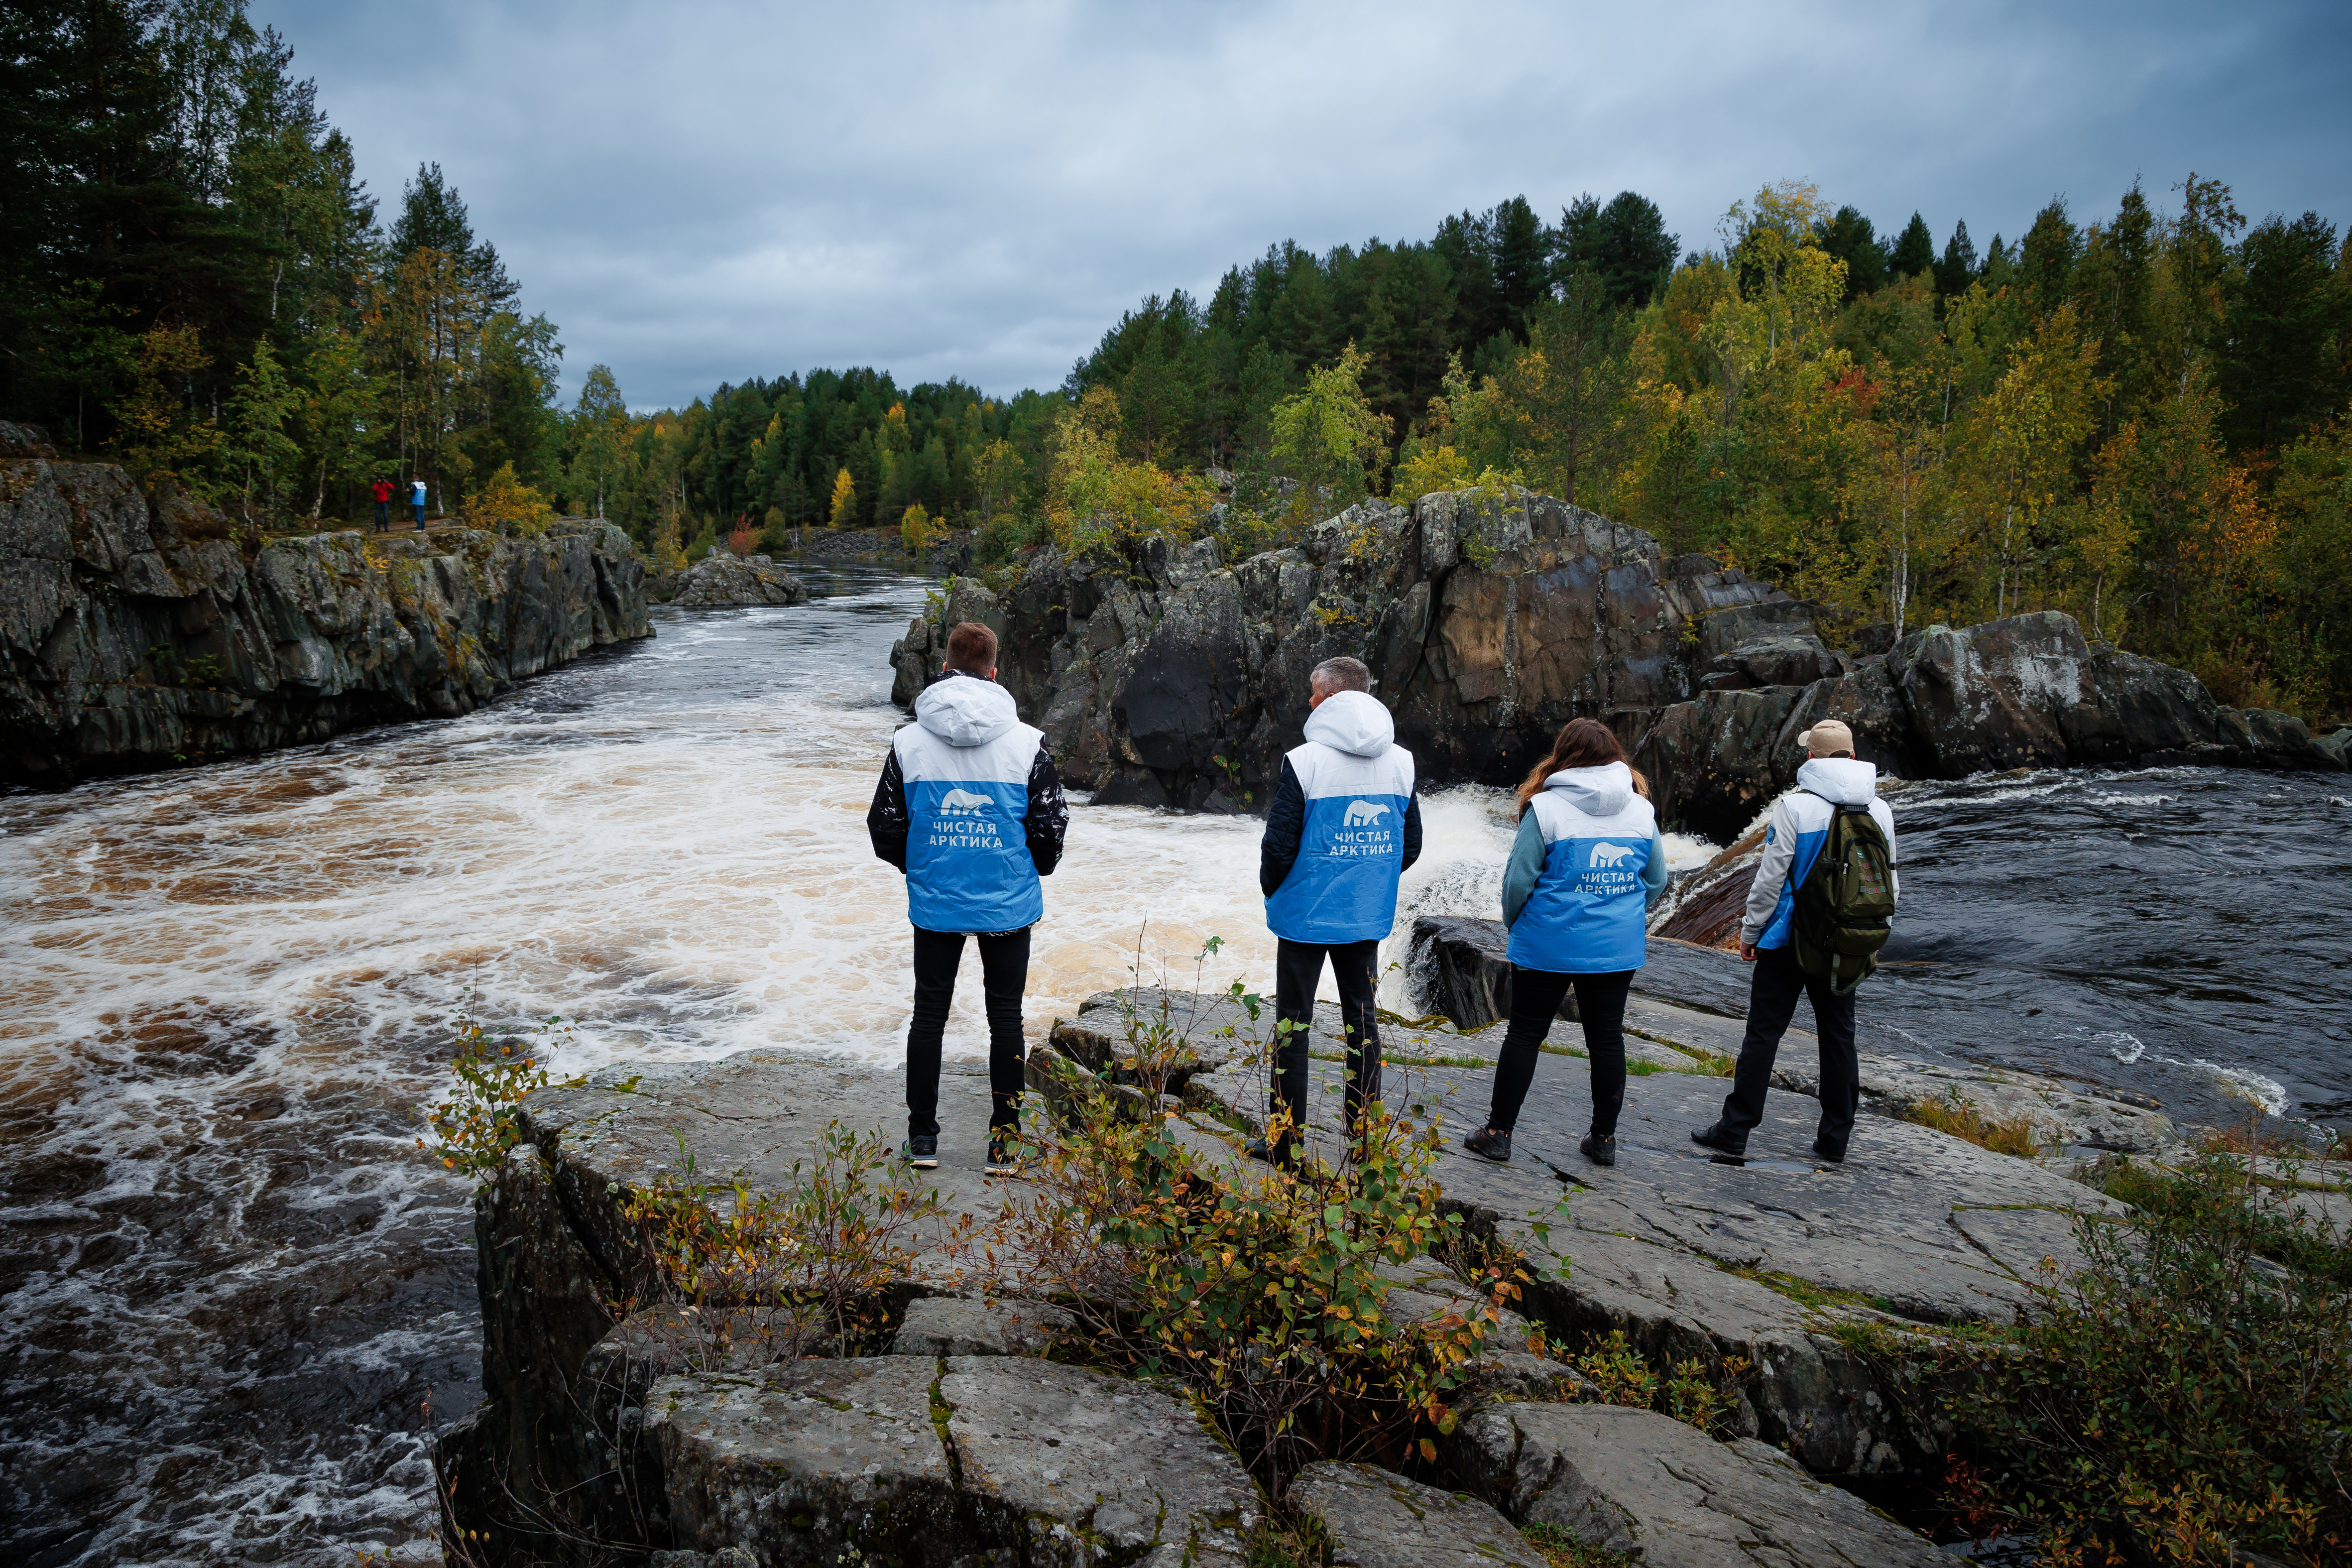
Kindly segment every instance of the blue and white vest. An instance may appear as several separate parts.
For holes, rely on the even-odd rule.
[[[1281,887],[1266,901],[1267,925],[1279,938],[1328,946],[1386,937],[1393,927],[1403,855],[1404,823],[1415,785],[1413,755],[1393,742],[1393,723],[1385,707],[1367,692],[1335,692],[1311,712],[1305,727],[1307,742],[1286,755],[1305,795],[1304,826],[1297,857]]]
[[[1545,843],[1545,868],[1509,932],[1508,958],[1519,967],[1563,973],[1605,973],[1637,969],[1644,963],[1647,897],[1643,874],[1653,851],[1656,820],[1651,804],[1632,789],[1630,771],[1622,763],[1556,773],[1528,803]]]
[[[911,924],[939,932],[1001,932],[1032,926],[1044,913],[1042,886],[1024,837],[1029,777],[1041,742],[1041,731],[1019,722],[1013,695],[992,681],[960,675],[934,682],[917,700],[915,722],[898,730],[892,743],[903,778],[909,819],[906,879]]]

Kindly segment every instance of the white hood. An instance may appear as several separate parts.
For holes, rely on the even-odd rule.
[[[1621,761],[1595,766],[1563,770],[1551,774],[1543,784],[1547,790],[1560,790],[1570,804],[1591,817],[1601,818],[1613,816],[1626,808],[1635,794],[1629,764]]]
[[[1349,690],[1332,694],[1311,711],[1304,727],[1304,738],[1359,757],[1374,758],[1383,755],[1393,743],[1394,729],[1391,714],[1378,700],[1368,693]]]
[[[953,747],[969,747],[983,744],[1004,734],[1019,722],[1015,700],[1005,688],[994,682],[963,674],[953,674],[932,683],[919,695],[915,706],[916,722]]]
[[[1851,758],[1810,758],[1800,766],[1795,785],[1840,805],[1865,806],[1876,798],[1876,770],[1874,764]]]

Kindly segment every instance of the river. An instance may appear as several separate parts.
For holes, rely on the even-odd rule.
[[[782,1046],[895,1062],[906,1018],[905,910],[898,875],[872,858],[861,821],[890,731],[886,649],[922,601],[922,581],[850,570],[813,575],[823,596],[802,607],[656,615],[659,637],[540,678],[464,720],[394,726],[290,753],[47,794],[0,794],[0,1560],[23,1563],[352,1563],[359,1551],[432,1562],[429,1435],[479,1397],[467,1192],[420,1152],[421,1109],[439,1093],[456,1014],[507,1024],[563,1016],[557,1070]],[[1886,1013],[1917,1047],[2070,1071],[2217,1115],[2249,1097],[2296,1116],[2352,1111],[2340,980],[2352,871],[2345,783],[2189,772],[2002,778],[1915,787],[1898,797],[1906,901]],[[1272,978],[1255,883],[1255,822],[1081,808],[1037,943],[1026,1012],[1033,1033],[1140,963],[1147,977],[1190,984],[1205,939],[1224,938],[1201,981]],[[1428,844],[1400,912],[1492,912],[1509,829],[1500,792],[1463,787],[1427,798]],[[959,998],[949,1050],[984,1049],[976,994]],[[1709,847],[1677,838],[1671,858],[1695,864]]]

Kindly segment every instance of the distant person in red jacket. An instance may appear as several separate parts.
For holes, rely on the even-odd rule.
[[[375,527],[377,531],[388,531],[389,506],[395,489],[389,479],[381,477],[373,484],[372,490],[375,511]]]

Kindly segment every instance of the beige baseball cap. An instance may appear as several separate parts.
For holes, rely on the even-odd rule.
[[[1843,752],[1852,753],[1855,748],[1852,731],[1845,722],[1828,718],[1818,722],[1800,736],[1801,742],[1805,746],[1809,756],[1819,757]]]

